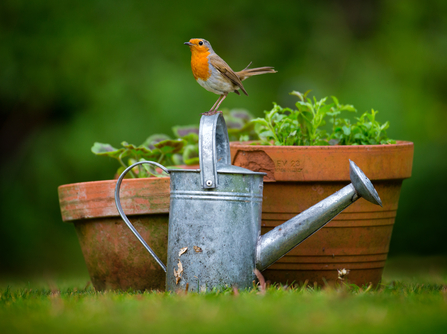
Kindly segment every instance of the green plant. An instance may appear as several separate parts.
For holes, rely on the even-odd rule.
[[[255,131],[259,136],[263,145],[292,146],[315,145],[370,145],[395,143],[395,141],[388,138],[386,133],[389,123],[380,124],[376,119],[377,111],[366,112],[357,118],[357,122],[353,123],[348,119],[339,117],[343,111],[356,112],[355,108],[351,105],[341,105],[336,97],[332,96],[332,103],[327,103],[328,96],[318,101],[315,97],[311,99],[307,97],[309,91],[303,94],[294,90],[291,94],[300,98],[296,104],[297,110],[282,107],[275,103],[273,109],[265,112],[265,118],[258,118],[251,121],[255,124]],[[333,125],[327,130],[327,120]]]
[[[174,140],[165,134],[156,134],[149,137],[139,146],[122,141],[122,148],[115,148],[111,144],[95,142],[91,149],[94,154],[113,158],[118,160],[121,166],[116,173],[121,174],[126,168],[136,162],[143,161],[154,161],[163,165],[168,168],[175,168],[180,165],[199,165],[199,152],[198,147],[199,135],[199,130],[198,126],[190,125],[192,126],[174,126],[172,130],[175,136]],[[253,117],[247,111],[239,109],[232,110],[224,110],[223,114],[226,121],[230,140],[253,140],[258,138],[254,130],[254,125],[251,121]],[[136,167],[129,171],[130,177],[135,178],[137,177],[164,176],[162,172],[147,163]]]
[[[230,141],[247,141],[258,140],[259,137],[255,130],[255,125],[252,121],[253,117],[249,112],[243,109],[231,109],[233,110],[224,109],[223,114],[227,126],[229,138]]]
[[[172,139],[168,136],[164,134],[158,134],[152,135],[145,140],[141,145],[137,146],[123,141],[121,144],[123,148],[115,148],[109,144],[103,143],[95,142],[91,149],[93,153],[97,155],[110,157],[118,160],[121,165],[117,172],[119,174],[126,168],[136,162],[143,161],[155,161],[169,168],[179,165],[193,165],[198,164],[198,126],[177,126],[172,128],[176,138]],[[132,169],[129,173],[132,178],[139,177],[164,176],[151,165],[140,165]],[[124,163],[127,158],[128,164]]]

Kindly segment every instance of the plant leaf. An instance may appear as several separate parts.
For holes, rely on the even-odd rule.
[[[172,130],[174,134],[177,138],[183,138],[189,135],[194,134],[198,137],[199,131],[199,127],[195,125],[189,125],[187,126],[176,126],[172,127]],[[168,138],[164,138],[163,140],[170,139],[169,136]]]
[[[198,147],[195,145],[188,145],[184,148],[183,155],[183,160],[186,165],[192,165],[199,164],[199,156]]]
[[[110,145],[110,144],[95,142],[91,149],[92,152],[97,155],[102,156],[108,156],[117,159],[124,157],[122,155],[125,150],[124,148],[117,149]]]
[[[155,144],[165,140],[169,140],[172,139],[168,136],[164,134],[154,134],[147,138],[144,143],[140,145],[148,148],[151,149],[155,148]]]
[[[179,153],[185,145],[186,141],[182,139],[179,139],[175,140],[165,140],[153,145],[157,148],[163,153],[161,154],[170,154]]]

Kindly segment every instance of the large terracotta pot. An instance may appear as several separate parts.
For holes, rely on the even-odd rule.
[[[165,290],[165,273],[132,233],[120,217],[115,206],[114,195],[116,180],[108,180],[64,185],[58,188],[60,205],[63,221],[74,223],[84,257],[93,284],[96,290],[119,289],[150,290],[154,289]],[[170,180],[167,176],[162,178],[124,179],[121,186],[120,195],[122,207],[138,231],[165,264],[167,260],[167,250]]]
[[[273,146],[243,145],[236,142],[231,143],[232,165],[244,167],[254,171],[265,172],[262,218],[262,230],[263,234],[329,196],[349,183],[349,159],[355,162],[372,182],[383,202],[383,208],[374,205],[363,199],[357,201],[336,217],[327,225],[295,248],[263,272],[265,278],[273,282],[286,283],[310,281],[321,284],[325,281],[336,281],[338,277],[337,269],[350,269],[347,280],[358,285],[380,282],[388,252],[393,225],[395,221],[402,181],[411,176],[413,156],[413,143],[400,141],[392,145],[346,146]]]

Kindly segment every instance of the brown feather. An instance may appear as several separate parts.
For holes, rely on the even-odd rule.
[[[276,73],[277,71],[272,67],[258,67],[260,68],[255,68],[249,69],[247,68],[241,71],[235,73],[240,79],[242,81],[250,77],[255,75],[259,75],[269,73]]]
[[[230,67],[223,59],[216,54],[211,54],[209,57],[209,62],[224,76],[230,80],[233,84],[237,86],[247,95],[248,95],[239,77]]]

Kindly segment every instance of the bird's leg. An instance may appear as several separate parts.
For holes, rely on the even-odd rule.
[[[220,105],[222,101],[226,98],[227,94],[226,92],[226,94],[222,94],[217,100],[210,110],[208,112],[202,113],[202,115],[209,116],[213,115],[219,112],[217,109]]]
[[[224,99],[227,97],[228,93],[226,93],[222,95],[222,97],[217,105],[215,109],[215,112],[217,112],[217,110]]]
[[[221,100],[222,99],[224,95],[220,95],[219,97],[210,110],[211,111],[213,111],[214,110],[216,105],[218,104],[219,100]]]

